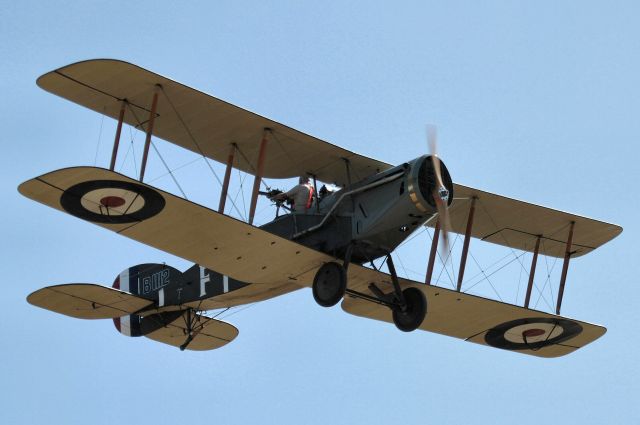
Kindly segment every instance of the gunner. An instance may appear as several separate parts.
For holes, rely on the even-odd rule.
[[[305,213],[312,207],[314,190],[312,185],[309,181],[309,178],[305,176],[300,176],[298,184],[288,191],[281,193],[270,198],[271,200],[282,201],[288,199],[292,201],[292,212],[297,213]]]

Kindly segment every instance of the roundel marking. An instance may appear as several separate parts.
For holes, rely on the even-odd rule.
[[[498,348],[510,350],[522,350],[527,349],[536,350],[546,346],[560,343],[574,337],[582,332],[582,326],[574,321],[558,318],[541,318],[527,318],[519,319],[503,323],[489,330],[485,336],[485,342],[489,345]]]
[[[100,199],[100,204],[108,208],[117,208],[123,206],[126,202],[126,200],[118,196],[106,196]]]
[[[136,183],[116,180],[94,180],[77,184],[64,191],[60,200],[62,208],[69,213],[75,216],[92,222],[118,224],[135,222],[145,220],[159,213],[164,207],[166,202],[160,193],[148,187]]]
[[[546,331],[542,329],[532,328],[523,331],[522,334],[523,338],[529,338],[536,337],[542,335],[546,333]]]

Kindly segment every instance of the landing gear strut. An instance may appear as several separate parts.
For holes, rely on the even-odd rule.
[[[347,250],[343,265],[336,262],[325,263],[317,272],[312,287],[314,299],[320,306],[329,307],[336,305],[347,293],[351,296],[387,306],[391,309],[393,321],[397,328],[404,332],[410,332],[420,327],[426,316],[427,310],[427,301],[423,292],[415,287],[408,287],[403,290],[400,286],[395,268],[390,253],[387,257],[387,263],[391,276],[393,287],[393,292],[386,294],[374,283],[369,284],[369,289],[374,295],[365,294],[351,289],[347,289],[347,270],[351,257],[353,244]]]
[[[403,290],[401,289],[393,262],[389,254],[387,258],[387,263],[391,276],[394,290],[390,293],[386,294],[374,283],[369,284],[369,290],[375,295],[373,296],[352,290],[345,291],[352,296],[387,306],[391,309],[393,321],[397,328],[404,332],[410,332],[418,328],[423,322],[427,312],[427,301],[423,292],[419,289],[415,287],[409,287]]]

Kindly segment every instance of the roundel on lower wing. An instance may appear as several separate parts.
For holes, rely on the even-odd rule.
[[[165,200],[160,193],[148,187],[136,183],[116,180],[94,180],[77,184],[64,191],[60,200],[62,208],[69,213],[77,217],[93,222],[118,224],[135,222],[145,220],[159,213],[165,207]]]
[[[486,343],[491,346],[509,350],[526,350],[524,349],[536,350],[546,346],[560,343],[574,337],[582,332],[582,326],[574,321],[558,318],[522,318],[501,324],[491,329],[486,333],[485,338]]]

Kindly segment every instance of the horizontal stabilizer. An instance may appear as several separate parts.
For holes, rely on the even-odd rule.
[[[65,284],[46,287],[34,292],[27,297],[27,301],[31,304],[54,312],[81,319],[105,319],[118,317],[136,312],[153,303],[150,301],[119,290],[95,284],[81,284]]]
[[[181,318],[179,318],[168,325],[144,336],[156,341],[184,349],[199,351],[211,350],[222,347],[236,338],[239,332],[235,327],[228,323],[189,312],[185,312]],[[189,338],[188,325],[191,320],[192,338]]]

